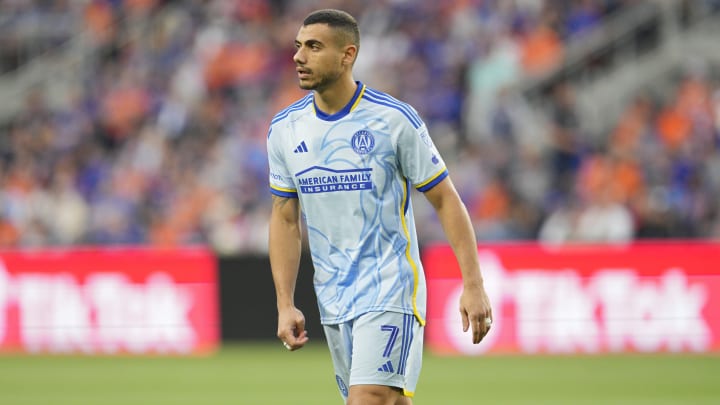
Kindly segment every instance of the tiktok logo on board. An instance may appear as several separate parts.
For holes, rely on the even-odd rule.
[[[448,337],[456,349],[465,354],[480,354],[492,349],[497,344],[514,347],[525,353],[587,353],[632,351],[653,352],[664,350],[675,352],[687,351],[700,352],[708,350],[714,341],[710,321],[704,314],[710,294],[708,285],[695,281],[680,267],[668,268],[652,277],[643,276],[634,268],[598,268],[589,277],[571,268],[506,269],[498,256],[490,250],[479,252],[480,265],[494,315],[492,328],[480,344],[474,345],[458,325],[462,323],[456,306],[463,289],[460,281],[445,300],[444,327]]]

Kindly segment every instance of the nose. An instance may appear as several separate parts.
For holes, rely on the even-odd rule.
[[[302,50],[302,47],[299,47],[293,56],[293,61],[297,64],[301,64],[305,62],[304,54]]]

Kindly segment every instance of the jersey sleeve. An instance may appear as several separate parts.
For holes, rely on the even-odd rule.
[[[446,166],[443,160],[430,137],[427,127],[424,123],[417,128],[408,123],[400,133],[397,144],[399,163],[404,175],[417,190],[423,192],[429,190],[449,175]]]
[[[273,132],[272,125],[268,133],[267,144],[267,148],[269,167],[269,178],[270,192],[274,195],[289,198],[298,198],[296,186],[294,183],[292,175],[289,172],[282,153],[282,134]]]

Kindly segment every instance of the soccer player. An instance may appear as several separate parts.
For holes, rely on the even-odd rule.
[[[308,14],[296,37],[294,57],[300,88],[313,91],[272,118],[267,141],[270,171],[269,179],[273,202],[269,228],[270,261],[277,296],[278,336],[289,351],[300,349],[308,340],[303,313],[293,303],[301,249],[301,217],[305,221],[314,268],[314,284],[323,328],[332,357],[338,387],[347,404],[411,404],[421,366],[426,299],[426,287],[409,195],[411,186],[421,191],[434,208],[461,268],[464,288],[459,304],[464,331],[472,330],[472,342],[479,343],[489,330],[493,317],[478,263],[476,241],[467,210],[454,188],[445,165],[417,112],[409,105],[353,79],[352,68],[358,54],[360,39],[356,20],[345,11],[321,10]]]

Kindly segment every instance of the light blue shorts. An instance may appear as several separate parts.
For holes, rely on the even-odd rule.
[[[368,384],[396,387],[402,389],[403,395],[413,397],[422,365],[423,343],[423,328],[413,315],[391,312],[369,312],[351,321],[334,325],[324,325],[324,330],[333,361],[337,382],[341,395],[346,399],[348,395],[348,387],[353,385]]]

